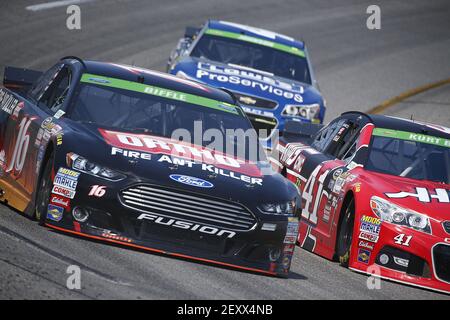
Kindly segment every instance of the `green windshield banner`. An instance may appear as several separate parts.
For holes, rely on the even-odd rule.
[[[375,128],[373,131],[373,135],[398,139],[411,141],[424,143],[444,147],[450,148],[450,139],[446,139],[444,138],[431,136],[422,134],[403,131],[394,130],[382,128]]]
[[[243,34],[225,31],[220,30],[216,29],[207,29],[204,34],[219,36],[239,40],[257,44],[264,46],[269,47],[282,51],[295,55],[302,57],[305,57],[305,52],[297,48],[282,44],[277,43],[263,39],[257,38],[258,37],[253,37]]]
[[[86,73],[82,75],[80,82],[127,90],[145,94],[148,94],[168,99],[180,101],[201,106],[235,114],[240,114],[234,105],[208,98],[168,89],[135,82],[91,74]]]

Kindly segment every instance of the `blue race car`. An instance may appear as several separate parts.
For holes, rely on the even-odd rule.
[[[171,52],[167,67],[167,71],[182,78],[193,80],[226,89],[232,92],[243,108],[252,122],[254,128],[258,131],[264,147],[270,149],[275,128],[282,134],[286,121],[291,120],[313,123],[322,123],[325,115],[325,102],[318,88],[312,69],[304,42],[266,30],[229,22],[209,20],[200,28],[187,27],[184,38],[180,39],[175,49]]]

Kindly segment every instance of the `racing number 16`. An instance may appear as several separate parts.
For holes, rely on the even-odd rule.
[[[24,165],[25,160],[30,138],[27,132],[32,120],[31,119],[23,118],[19,126],[19,131],[18,135],[14,149],[13,155],[9,166],[6,171],[9,172],[14,169],[19,173],[21,172]]]

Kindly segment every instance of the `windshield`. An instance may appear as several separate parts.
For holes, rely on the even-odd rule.
[[[203,58],[227,64],[238,65],[264,71],[280,77],[311,84],[311,81],[307,61],[303,52],[296,48],[242,35],[231,33],[217,33],[221,35],[214,35],[206,33],[201,37],[191,53],[192,57]]]
[[[176,139],[210,148],[216,151],[248,160],[256,161],[261,158],[262,153],[256,137],[256,152],[255,145],[251,143],[251,137],[256,134],[249,121],[244,115],[241,109],[233,105],[211,99],[134,82],[94,75],[84,74],[81,80],[80,87],[73,109],[70,116],[72,120],[95,124],[101,127],[116,128],[124,131],[146,133],[157,136]],[[233,135],[236,131],[248,134],[243,140]]]
[[[375,128],[373,133],[373,137],[368,160],[366,165],[366,169],[383,173],[420,180],[428,180],[450,184],[450,140],[438,137],[421,134],[379,128]]]

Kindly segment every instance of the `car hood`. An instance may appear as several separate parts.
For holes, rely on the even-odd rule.
[[[296,187],[281,175],[273,171],[268,162],[250,163],[240,159],[222,154],[203,147],[187,144],[166,138],[146,134],[120,131],[116,129],[99,128],[95,125],[85,124],[78,124],[76,139],[73,143],[69,142],[65,145],[78,146],[76,150],[68,149],[67,152],[74,152],[100,165],[122,172],[136,182],[154,183],[177,188],[184,188],[198,193],[213,194],[218,197],[239,202],[258,201],[277,202],[293,200],[296,195]],[[185,176],[195,178],[187,182]],[[198,186],[198,181],[204,181],[203,186]]]
[[[377,192],[379,196],[404,208],[408,208],[417,212],[425,214],[432,218],[442,221],[450,220],[450,204],[449,200],[450,194],[450,185],[431,181],[418,180],[371,172],[367,180]],[[441,196],[438,200],[436,197],[440,194]]]
[[[264,98],[276,101],[280,104],[304,104],[323,103],[320,92],[313,86],[305,83],[299,82],[265,73],[261,71],[233,65],[232,66],[208,60],[190,57],[186,57],[181,59],[171,73],[176,74],[181,71],[194,80],[218,87],[222,87],[243,94],[247,94]]]

